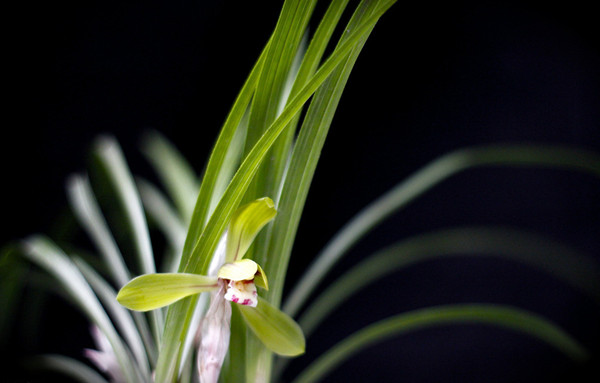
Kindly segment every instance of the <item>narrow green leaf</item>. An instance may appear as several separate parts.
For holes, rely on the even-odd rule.
[[[247,306],[235,305],[240,311],[247,324],[253,332],[263,343],[266,347],[277,354],[284,356],[296,356],[305,352],[305,339],[301,329],[295,321],[265,300],[259,297],[258,305],[254,308]]]
[[[485,166],[530,166],[563,168],[585,172],[600,178],[600,156],[588,151],[552,146],[512,145],[495,145],[470,148],[455,151],[441,157],[421,169],[370,204],[361,211],[338,232],[318,255],[291,292],[284,305],[284,311],[294,317],[308,297],[328,272],[342,256],[367,233],[388,217],[399,210],[431,188],[452,176],[465,170]]]
[[[120,304],[132,310],[141,311],[147,311],[156,309],[173,303],[185,297],[207,291],[214,290],[217,286],[217,278],[194,274],[178,273],[160,273],[158,274],[148,274],[139,276],[133,279],[120,290],[116,298]]]
[[[132,176],[120,147],[115,139],[108,137],[101,137],[95,144],[95,153],[98,157],[105,168],[120,201],[124,214],[132,233],[134,245],[142,273],[148,274],[157,272],[156,270],[149,232],[141,201]],[[161,339],[164,323],[164,317],[162,311],[153,311],[150,315],[155,340]]]
[[[163,136],[157,132],[153,131],[145,136],[142,142],[142,151],[157,173],[162,183],[175,204],[179,213],[187,224],[191,217],[198,192],[199,186],[196,174],[180,152]]]
[[[141,270],[145,273],[155,273],[155,269],[154,258],[147,225],[141,202],[131,174],[121,149],[117,142],[113,138],[107,137],[101,137],[95,144],[95,151],[102,163],[105,167],[122,205],[126,217],[131,227],[134,238],[134,242],[140,262]]]
[[[519,309],[505,306],[473,304],[453,305],[432,307],[404,313],[373,324],[362,329],[348,337],[333,347],[311,364],[295,379],[292,383],[311,383],[318,382],[342,363],[358,352],[376,343],[407,332],[434,326],[453,324],[488,324],[508,328],[537,338],[556,348],[572,359],[579,361],[585,360],[588,356],[586,351],[578,342],[556,325],[538,315]]]
[[[248,138],[246,145],[246,153],[252,148],[264,132],[273,122],[287,101],[285,90],[287,81],[293,69],[294,60],[298,52],[310,18],[317,0],[286,0],[273,35],[273,42],[270,47],[252,105]],[[281,182],[293,141],[295,124],[288,124],[271,147],[269,155],[270,160],[263,163],[258,171],[246,197],[246,201],[265,195],[271,196],[277,200]]]
[[[94,196],[89,180],[81,176],[75,175],[69,178],[67,182],[67,192],[73,212],[84,229],[93,242],[97,250],[101,255],[105,265],[110,271],[110,275],[115,283],[120,286],[126,283],[131,277],[123,258],[114,238],[111,233]]]
[[[23,252],[26,257],[53,276],[62,286],[73,302],[106,336],[115,354],[127,382],[134,383],[151,379],[142,374],[135,360],[131,357],[129,352],[91,288],[81,273],[69,258],[49,240],[40,236],[35,236],[27,239],[23,242]]]
[[[367,33],[357,44],[344,63],[339,65],[314,95],[289,160],[288,155],[289,150],[281,143],[270,156],[279,157],[288,164],[283,186],[279,185],[279,179],[268,174],[264,181],[270,183],[271,190],[282,190],[278,203],[285,207],[274,224],[269,226],[264,234],[258,237],[254,249],[254,259],[265,266],[275,285],[265,298],[278,307],[285,278],[285,274],[301,213],[329,126],[350,71],[368,35]],[[348,1],[332,1],[309,46],[290,93],[290,98],[295,97],[315,72],[333,32]],[[271,353],[253,336],[247,341],[247,354],[252,356],[247,360],[247,369],[252,369],[264,371],[270,371],[272,360]],[[296,115],[282,134],[280,141],[291,140],[300,116]],[[365,8],[363,3],[359,7],[345,31],[350,34],[359,22]],[[277,169],[274,165],[269,169]]]
[[[149,361],[155,361],[157,354],[154,343],[151,338],[147,327],[142,328],[143,332],[138,330],[135,325],[131,314],[116,302],[116,292],[96,271],[80,258],[73,258],[74,262],[82,273],[101,301],[126,341],[138,363],[146,376],[151,376]],[[146,336],[142,341],[142,335]]]
[[[70,377],[76,381],[83,383],[109,383],[106,379],[96,371],[80,361],[60,355],[54,355],[50,354],[33,357],[26,360],[26,365],[30,368],[36,370],[49,370],[58,372]]]
[[[272,200],[268,197],[264,197],[240,207],[232,216],[227,233],[226,262],[233,262],[242,258],[252,243],[252,242],[261,229],[274,218],[277,213]]]
[[[277,119],[266,132],[244,160],[210,219],[205,232],[200,237],[187,261],[180,270],[185,272],[202,270],[208,266],[209,258],[201,254],[212,254],[219,238],[235,209],[238,205],[243,194],[247,189],[260,164],[266,155],[269,149],[280,133],[301,108],[313,93],[346,57],[358,42],[371,28],[386,10],[396,1],[389,0],[382,3],[375,13],[364,20],[358,28],[347,36],[347,40],[336,49],[310,80],[286,107]]]
[[[345,60],[332,74],[315,94],[308,110],[293,151],[280,202],[282,213],[273,226],[273,232],[270,245],[262,254],[278,254],[272,259],[259,261],[265,265],[266,273],[272,277],[272,288],[267,296],[268,301],[279,306],[288,264],[294,240],[308,192],[331,123],[346,84],[355,63],[371,31],[365,33]],[[362,21],[372,14],[377,7],[377,2],[363,2],[357,9],[345,30],[350,33],[360,26]],[[345,42],[348,35],[344,34],[339,42],[338,47]]]
[[[600,303],[600,265],[592,262],[593,258],[584,256],[561,244],[543,237],[516,230],[493,228],[470,227],[437,231],[410,238],[368,257],[330,284],[307,308],[298,321],[307,337],[311,334],[314,328],[330,313],[367,285],[375,282],[389,274],[416,263],[447,256],[490,256],[518,261],[543,270],[591,295]]]
[[[223,169],[227,167],[226,160],[231,145],[235,145],[235,137],[237,129],[242,119],[254,92],[265,54],[266,47],[262,53],[238,95],[224,124],[210,156],[201,184],[200,189],[184,245],[178,271],[183,272],[194,269],[190,264],[193,251],[198,242],[208,217],[212,215],[214,202],[221,199],[218,189]],[[171,324],[165,328],[166,332],[162,344],[156,371],[156,381],[165,382],[172,382],[176,379],[175,372],[178,368],[188,326],[191,322],[197,301],[193,296],[187,300],[169,307],[167,315],[167,323]],[[198,256],[204,257],[197,263],[205,266],[200,274],[208,272],[208,263],[212,256],[212,252],[205,252]],[[215,235],[214,251],[222,231]]]
[[[384,2],[373,15],[364,20],[360,27],[348,35],[348,39],[336,49],[310,80],[288,104],[277,119],[265,133],[254,148],[243,161],[212,215],[203,232],[200,219],[206,211],[208,205],[204,205],[208,199],[200,192],[194,215],[198,221],[192,220],[184,249],[180,271],[197,273],[201,274],[206,273],[211,257],[223,232],[233,213],[238,206],[258,167],[276,138],[314,92],[351,51],[355,45],[390,6],[394,4],[396,0],[389,0]],[[170,363],[173,358],[179,361],[180,349],[189,325],[197,299],[192,296],[169,307],[166,322],[173,323],[165,328],[164,342],[162,346],[156,373],[156,381],[171,382],[175,377],[169,373],[175,370]],[[190,254],[188,251],[191,244],[195,245]],[[216,146],[213,155],[218,151]]]
[[[288,0],[284,3],[268,48],[266,52],[265,61],[261,71],[255,95],[252,104],[250,118],[250,124],[251,128],[248,132],[248,137],[246,145],[246,154],[250,151],[258,141],[266,129],[270,126],[277,116],[279,105],[288,75],[301,40],[317,0]],[[258,196],[250,196],[251,200]],[[259,193],[265,191],[260,189]]]
[[[248,107],[239,123],[232,138],[214,183],[212,194],[208,210],[208,215],[212,214],[221,197],[226,189],[239,166],[242,159],[248,129],[249,111]]]
[[[170,246],[174,252],[180,255],[184,244],[186,232],[186,228],[184,223],[173,207],[169,202],[164,194],[153,185],[145,180],[138,179],[137,183],[144,207],[150,219],[160,230],[165,236]],[[161,270],[165,272],[177,271],[178,261],[174,268],[164,269]],[[175,261],[167,262],[167,264],[171,265]],[[179,261],[178,255],[176,260]]]
[[[236,133],[251,100],[259,77],[269,43],[268,42],[239,93],[229,113],[211,153],[201,184],[197,200],[194,209],[185,242],[179,271],[183,271],[187,264],[209,217],[212,213],[215,202],[221,198],[222,194],[218,189],[224,169],[228,167],[227,156],[232,145],[238,145],[235,139]]]

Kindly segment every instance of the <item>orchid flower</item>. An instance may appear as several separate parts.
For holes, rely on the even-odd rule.
[[[265,345],[270,350],[280,355],[295,356],[304,353],[305,339],[300,328],[294,320],[259,296],[256,287],[268,289],[268,280],[261,266],[252,260],[243,258],[259,231],[274,218],[277,212],[271,199],[265,197],[242,206],[234,213],[224,236],[225,246],[225,261],[214,275],[209,276],[185,273],[163,273],[140,275],[122,287],[116,298],[124,306],[135,311],[148,311],[171,304],[183,298],[199,293],[212,291],[211,302],[201,325],[201,342],[199,354],[199,368],[202,377],[203,369],[217,376],[229,343],[229,322],[231,314],[230,301],[239,309],[248,326]]]

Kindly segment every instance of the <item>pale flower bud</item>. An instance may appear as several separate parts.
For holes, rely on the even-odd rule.
[[[225,289],[225,285],[223,281],[219,280],[219,289],[211,294],[211,303],[201,324],[201,334],[200,345],[198,355],[198,366],[200,381],[202,383],[216,383],[218,379],[224,359],[227,353],[230,337],[231,306],[229,302],[224,299]]]

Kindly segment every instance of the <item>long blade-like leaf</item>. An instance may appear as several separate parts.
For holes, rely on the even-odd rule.
[[[143,377],[135,361],[131,356],[91,288],[75,265],[70,260],[67,256],[50,241],[43,237],[31,237],[24,241],[23,250],[26,257],[53,276],[64,288],[71,299],[92,322],[106,335],[116,356],[123,374],[128,382],[133,383],[149,379],[149,377]]]
[[[284,304],[284,311],[292,316],[296,314],[314,289],[338,260],[361,238],[385,219],[442,181],[464,170],[484,166],[537,166],[563,168],[581,171],[600,177],[600,156],[592,152],[561,147],[520,145],[488,146],[463,149],[444,155],[417,172],[366,207],[342,228],[318,255],[315,260],[299,281]]]
[[[239,93],[220,132],[219,136],[211,153],[201,184],[198,196],[191,219],[182,254],[180,266],[181,272],[188,261],[208,218],[212,213],[212,207],[221,197],[222,193],[217,194],[223,170],[227,166],[226,161],[231,144],[236,144],[235,139],[237,129],[252,98],[264,60],[266,48],[264,49]]]
[[[199,239],[189,257],[187,257],[185,247],[180,271],[202,274],[206,272],[211,257],[217,245],[218,241],[233,213],[239,204],[252,179],[270,147],[281,132],[313,93],[352,50],[357,42],[366,34],[386,10],[396,1],[388,0],[371,16],[364,20],[360,27],[350,34],[345,42],[337,48],[292,101],[286,107],[278,118],[265,133],[245,159],[221,199],[202,234],[197,236]],[[191,319],[197,297],[190,297],[169,307],[167,318],[169,325],[165,328],[164,342],[162,347],[156,374],[158,381],[169,382],[173,380],[168,371],[175,371],[170,364],[170,357],[179,360],[177,351],[181,346]],[[189,233],[186,242],[186,247],[194,234]],[[199,222],[194,230],[200,230]],[[192,221],[190,229],[195,225]]]
[[[142,143],[142,150],[158,174],[163,184],[185,222],[188,223],[191,217],[198,192],[199,184],[195,173],[190,165],[176,148],[161,135],[156,132],[150,132],[145,138]]]
[[[354,65],[370,33],[365,33],[346,60],[336,70],[316,93],[312,100],[293,152],[281,199],[281,214],[274,225],[270,247],[262,253],[278,255],[264,262],[267,275],[274,275],[274,284],[268,295],[269,301],[278,306],[280,300],[292,246],[311,182],[333,117],[345,86]],[[357,10],[345,30],[351,32],[361,24],[359,23],[376,9],[377,2],[365,2]],[[346,39],[344,35],[339,43],[342,44]]]
[[[477,256],[491,256],[509,259],[527,264],[545,271],[554,276],[589,294],[600,303],[600,265],[593,262],[591,257],[586,257],[563,245],[539,236],[515,230],[492,228],[478,228],[474,227],[444,230],[422,235],[405,240],[365,259],[331,284],[313,301],[299,319],[299,323],[308,337],[321,320],[356,293],[369,284],[375,282],[384,276],[416,263],[439,257],[462,255]]]
[[[33,357],[26,361],[28,367],[38,370],[49,370],[59,372],[81,383],[109,383],[102,375],[83,363],[71,358],[60,355],[49,354]]]
[[[164,195],[152,184],[144,180],[139,180],[137,182],[144,207],[149,217],[156,225],[165,236],[172,250],[180,255],[184,244],[186,232],[185,224]],[[175,272],[178,266],[178,261],[174,268],[162,268],[161,271],[166,272]],[[171,266],[174,261],[171,261],[165,263]]]
[[[96,142],[95,151],[105,168],[120,201],[126,217],[131,229],[136,250],[140,263],[141,269],[143,273],[152,273],[156,272],[150,237],[140,198],[133,179],[121,149],[117,142],[113,139],[108,137],[103,137]]]
[[[154,257],[148,228],[141,201],[132,176],[126,162],[123,154],[118,144],[114,139],[107,137],[103,137],[96,142],[96,153],[106,170],[120,201],[128,223],[132,233],[137,256],[139,261],[142,273],[148,274],[156,272]],[[161,339],[164,320],[162,311],[156,310],[150,314],[155,339]]]
[[[352,69],[370,33],[366,32],[345,60],[329,77],[317,91],[313,97],[294,148],[280,199],[281,219],[272,225],[268,247],[259,242],[256,248],[257,258],[266,265],[267,274],[273,275],[274,286],[265,297],[273,304],[279,306],[291,250],[303,208],[317,163],[336,109]],[[261,362],[266,364],[255,368],[262,371],[270,370],[269,351],[253,338],[248,341],[247,352],[248,356],[247,365],[257,364]],[[344,31],[350,33],[360,26],[361,22],[376,10],[378,5],[378,1],[364,1],[359,5]],[[338,45],[344,44],[347,34],[343,34]]]
[[[474,304],[452,305],[434,307],[417,310],[398,315],[373,324],[362,329],[340,342],[307,367],[292,383],[312,383],[317,382],[354,354],[380,341],[406,332],[429,327],[452,324],[486,324],[504,327],[513,330],[524,333],[537,338],[556,348],[571,358],[578,361],[585,360],[588,356],[586,350],[573,338],[554,324],[545,319],[534,314],[520,309],[504,306]]]
[[[125,339],[143,372],[147,376],[151,375],[149,363],[150,361],[154,362],[157,354],[154,343],[149,335],[148,329],[144,327],[146,337],[144,338],[146,345],[142,339],[142,332],[137,329],[131,314],[116,302],[116,291],[98,274],[89,265],[79,258],[74,258],[74,261],[107,310],[110,314],[112,319]]]
[[[80,223],[92,240],[95,246],[102,257],[106,266],[107,266],[114,281],[119,286],[124,285],[131,277],[120,251],[115,241],[101,212],[88,180],[81,176],[72,176],[67,183],[67,190],[72,209]]]

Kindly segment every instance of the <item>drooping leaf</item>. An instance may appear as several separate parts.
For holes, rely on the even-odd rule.
[[[137,179],[137,183],[144,207],[151,222],[163,233],[169,244],[170,250],[167,257],[163,261],[160,268],[160,272],[176,272],[179,265],[180,257],[185,239],[186,229],[184,222],[178,214],[167,198],[157,187],[142,179]]]
[[[405,267],[432,259],[453,256],[495,257],[507,259],[530,265],[546,272],[566,282],[591,296],[600,302],[600,264],[593,262],[593,257],[587,257],[564,245],[540,236],[521,231],[498,228],[474,227],[462,227],[432,232],[409,238],[382,250],[368,257],[331,283],[308,305],[298,321],[307,337],[321,321],[358,291],[391,273],[397,272]]]
[[[584,172],[596,177],[600,177],[600,156],[593,152],[556,146],[512,145],[491,145],[462,149],[449,153],[435,160],[395,186],[363,209],[338,232],[318,255],[291,292],[283,307],[284,311],[290,315],[295,316],[314,289],[342,256],[365,235],[384,220],[438,184],[454,175],[466,170],[486,166],[519,166],[569,169]]]
[[[76,381],[83,383],[108,383],[108,381],[101,375],[93,369],[85,364],[75,359],[60,355],[48,354],[50,355],[42,355],[30,358],[26,362],[27,367],[36,370],[49,370],[59,372],[70,377]]]
[[[337,344],[309,365],[292,383],[314,383],[319,381],[354,354],[380,341],[411,331],[434,326],[453,324],[488,324],[508,328],[537,338],[556,348],[571,358],[578,361],[585,360],[588,356],[586,351],[578,342],[556,325],[537,315],[520,309],[506,306],[476,304],[450,305],[433,307],[407,312],[372,324],[358,331]]]
[[[194,274],[180,273],[157,273],[155,274],[147,274],[139,276],[133,279],[120,290],[116,298],[120,304],[132,310],[141,311],[147,311],[156,309],[173,303],[185,297],[207,291],[214,290],[217,286],[217,278]]]
[[[80,175],[70,176],[67,182],[67,191],[72,210],[82,226],[89,236],[110,272],[113,281],[119,285],[125,284],[131,277],[122,255],[94,196],[89,180]]]
[[[156,346],[151,337],[149,329],[145,321],[137,322],[143,326],[136,329],[132,313],[117,303],[116,298],[116,292],[97,272],[80,258],[75,257],[74,262],[78,267],[92,288],[99,298],[110,315],[113,322],[118,328],[123,337],[126,341],[139,366],[147,376],[151,375],[148,363],[149,355],[151,360],[155,359],[157,353]]]
[[[284,356],[296,356],[305,352],[305,339],[301,329],[294,320],[275,307],[270,304],[265,300],[259,297],[258,305],[254,308],[249,306],[235,305],[240,311],[247,324],[253,332],[262,342],[266,347],[275,353]]]
[[[122,206],[124,215],[132,230],[134,243],[142,272],[147,273],[152,273],[156,272],[151,242],[147,224],[140,197],[134,182],[133,177],[126,162],[124,155],[118,143],[111,137],[101,137],[95,144],[95,153],[98,157],[101,163],[105,168]]]
[[[72,301],[107,337],[114,352],[127,382],[134,383],[151,378],[148,376],[144,376],[136,362],[130,354],[126,346],[111,322],[107,314],[89,285],[81,273],[66,254],[47,238],[39,236],[34,236],[24,240],[22,248],[23,252],[26,257],[46,271],[59,282]]]
[[[180,215],[185,222],[189,223],[193,210],[199,187],[197,177],[193,169],[180,152],[163,136],[157,132],[153,131],[145,135],[142,145],[142,150],[148,160],[152,165],[159,176],[161,181],[175,205]]]

